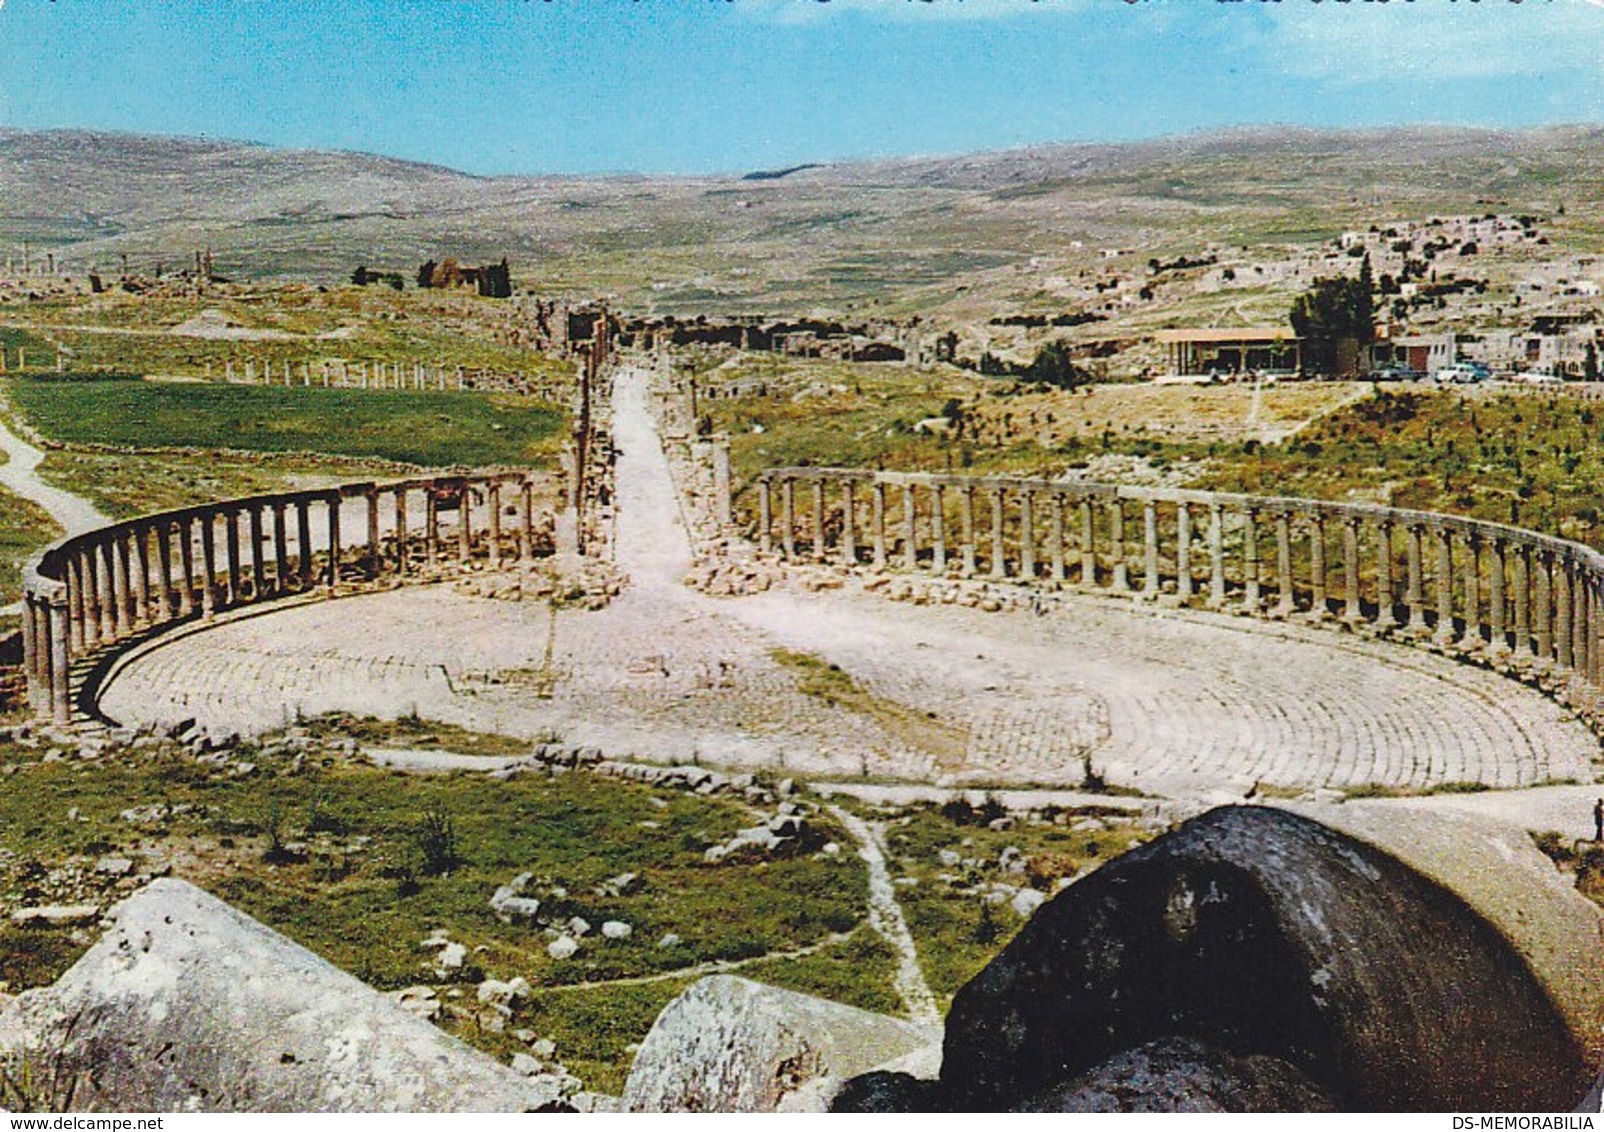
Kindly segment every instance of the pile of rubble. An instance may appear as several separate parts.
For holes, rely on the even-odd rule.
[[[781,566],[754,558],[740,558],[721,556],[709,556],[698,561],[683,579],[685,585],[712,596],[742,596],[763,592],[781,584],[787,575]]]
[[[627,578],[612,562],[596,558],[580,559],[577,569],[560,573],[550,564],[473,574],[459,581],[454,589],[460,594],[504,601],[535,601],[596,611],[609,604],[622,590]]]
[[[522,760],[490,773],[492,777],[504,779],[534,770],[560,773],[574,769],[582,769],[611,778],[688,791],[703,796],[737,796],[754,805],[768,805],[795,792],[795,785],[792,779],[783,779],[772,789],[764,786],[756,775],[749,773],[730,775],[700,766],[679,764],[664,765],[608,759],[599,748],[556,744],[539,744]]]
[[[709,865],[734,860],[746,860],[790,856],[819,849],[832,857],[840,850],[835,842],[827,842],[809,820],[810,813],[817,810],[797,802],[780,803],[774,814],[763,818],[754,826],[742,829],[726,842],[709,847],[704,854],[704,859]]]

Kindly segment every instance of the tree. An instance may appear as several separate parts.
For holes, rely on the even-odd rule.
[[[1295,335],[1305,340],[1304,358],[1309,368],[1326,373],[1343,373],[1357,370],[1358,349],[1374,341],[1374,298],[1366,259],[1358,278],[1317,278],[1310,290],[1295,298],[1289,315]]]
[[[1584,379],[1589,382],[1597,382],[1600,377],[1600,368],[1597,348],[1593,342],[1588,342],[1585,350],[1583,366]]]
[[[1042,347],[1023,375],[1031,381],[1068,389],[1091,383],[1093,376],[1073,362],[1068,345],[1061,341],[1050,341]]]
[[[364,265],[359,265],[352,274],[351,280],[354,285],[361,287],[367,286],[369,282],[369,273]]]
[[[433,286],[433,278],[437,263],[431,259],[421,264],[417,273],[417,285],[419,289],[428,289]]]

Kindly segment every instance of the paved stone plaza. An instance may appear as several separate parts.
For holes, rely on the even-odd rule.
[[[709,598],[679,585],[691,555],[647,410],[644,377],[627,373],[618,379],[614,422],[619,447],[616,558],[633,583],[612,606],[592,612],[463,596],[444,586],[413,588],[251,614],[162,640],[127,662],[101,695],[102,709],[122,723],[197,719],[210,730],[255,733],[319,712],[409,713],[484,730],[598,746],[617,756],[769,767],[813,775],[858,775],[958,783],[1077,784],[1089,763],[1110,782],[1163,795],[1221,788],[1385,785],[1423,787],[1466,781],[1507,788],[1568,779],[1591,781],[1598,740],[1550,700],[1505,678],[1440,657],[1316,629],[1165,610],[1114,599],[1071,598],[1039,614],[897,604],[854,587],[816,593],[786,587],[746,598]],[[863,694],[844,707],[800,690],[797,672],[775,659],[777,648],[812,654],[844,669]]]

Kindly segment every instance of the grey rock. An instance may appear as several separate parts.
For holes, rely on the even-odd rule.
[[[785,1111],[825,1111],[840,1083],[888,1060],[932,1044],[934,1031],[910,1023],[731,976],[714,976],[699,981],[663,1009],[638,1051],[622,1096],[623,1111],[762,1112]]]
[[[1232,1056],[1187,1038],[1172,1038],[1144,1044],[1118,1054],[1094,1068],[1019,1104],[1014,1111],[1034,1113],[1106,1112],[1335,1112],[1335,1099],[1285,1060],[1260,1055]]]
[[[10,919],[14,924],[23,925],[38,923],[53,926],[67,926],[90,923],[96,920],[100,913],[99,905],[91,903],[34,906],[19,908],[12,912]]]
[[[1039,909],[1001,953],[957,993],[947,1017],[941,1085],[943,1107],[965,1111],[1006,1111],[1155,1038],[1188,1038],[1219,1049],[1248,1050],[1286,1062],[1346,1107],[1363,1111],[1570,1110],[1592,1082],[1599,1017],[1587,1033],[1575,1031],[1518,949],[1457,895],[1391,856],[1308,818],[1269,807],[1216,808],[1086,876]],[[1523,893],[1534,904],[1551,899],[1546,889]]]
[[[48,1072],[52,1081],[72,1081],[71,1105],[82,1111],[409,1111],[524,1110],[533,1098],[527,1083],[496,1062],[415,1017],[401,1006],[271,930],[185,882],[169,879],[152,882],[113,910],[114,926],[53,986],[25,992],[0,1014],[0,1061],[11,1075]]]

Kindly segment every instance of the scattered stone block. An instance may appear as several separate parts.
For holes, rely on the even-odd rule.
[[[628,1112],[682,1111],[717,1112],[827,1111],[829,1099],[843,1082],[888,1060],[932,1044],[934,1031],[910,1023],[731,976],[715,976],[701,980],[665,1008],[642,1043],[625,1086],[621,1107]]]

